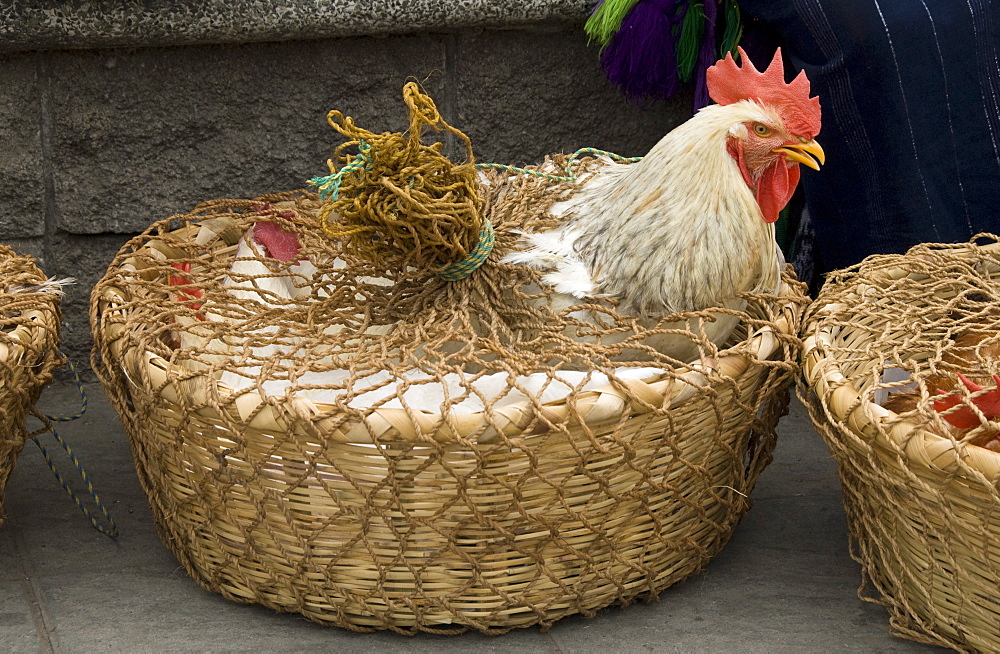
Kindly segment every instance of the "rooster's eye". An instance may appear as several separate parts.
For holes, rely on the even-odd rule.
[[[771,135],[772,132],[764,125],[760,123],[753,123],[753,129],[756,134],[763,137],[767,137]]]

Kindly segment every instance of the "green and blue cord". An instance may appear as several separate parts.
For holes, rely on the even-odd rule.
[[[437,272],[438,276],[446,281],[458,281],[466,278],[483,264],[493,249],[495,238],[493,226],[489,221],[484,221],[477,245],[464,260],[452,264]],[[570,156],[565,166],[566,176],[559,176],[519,167],[493,163],[479,163],[474,165],[478,168],[499,170],[535,176],[558,182],[569,182],[576,181],[577,177],[571,168],[582,156],[589,155],[606,156],[620,163],[634,163],[640,161],[642,157],[626,157],[594,148],[581,148]],[[370,145],[360,140],[358,155],[337,172],[330,175],[310,179],[309,183],[316,186],[321,199],[325,201],[336,201],[339,196],[339,189],[344,177],[368,166]]]
[[[104,525],[100,522],[90,509],[84,503],[58,470],[47,449],[36,436],[31,437],[40,450],[49,468],[63,488],[96,530],[112,538],[117,538],[119,534],[117,526],[109,511],[98,495],[88,474],[80,461],[68,444],[58,433],[52,423],[73,421],[82,417],[86,412],[88,405],[87,395],[77,369],[67,357],[68,364],[81,398],[81,407],[77,413],[67,417],[44,415],[40,416],[46,428],[51,433],[75,467],[93,502],[104,518]]]

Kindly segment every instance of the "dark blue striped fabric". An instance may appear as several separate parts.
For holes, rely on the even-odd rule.
[[[781,45],[786,63],[796,72],[804,68],[823,107],[823,127],[818,139],[827,152],[827,163],[819,173],[803,168],[802,185],[814,232],[813,255],[817,274],[856,263],[869,254],[900,252],[919,242],[960,242],[981,231],[1000,232],[1000,9],[989,0],[739,0],[748,21],[747,48],[752,60],[767,63],[774,45]]]

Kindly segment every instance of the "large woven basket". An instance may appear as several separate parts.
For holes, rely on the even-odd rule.
[[[169,261],[193,262],[185,281],[197,282],[194,271],[203,265],[227,265],[241,230],[218,229],[220,219],[244,220],[218,202],[190,215],[162,221],[124,247],[91,297],[96,370],[130,437],[139,476],[164,541],[198,583],[233,600],[257,603],[351,629],[456,632],[471,628],[494,633],[555,620],[661,591],[699,571],[720,550],[747,509],[756,477],[771,459],[776,423],[787,407],[787,387],[797,368],[799,316],[806,301],[799,284],[789,277],[780,296],[752,298],[730,347],[675,374],[612,383],[545,402],[535,398],[455,416],[375,405],[365,410],[258,392],[235,393],[200,370],[182,366],[157,337],[171,329],[169,318],[150,318],[167,300]],[[300,198],[297,211],[305,216],[311,200]]]
[[[46,278],[31,257],[17,254],[8,246],[0,245],[0,427],[2,434],[0,441],[0,504],[15,463],[29,435],[26,425],[26,417],[31,413],[45,385],[51,380],[53,372],[63,361],[59,351],[60,295],[50,290],[59,286],[45,286]]]
[[[862,564],[863,578],[859,596],[887,607],[894,633],[917,641],[973,651],[1000,652],[1000,454],[977,445],[996,431],[989,422],[970,431],[955,429],[944,420],[945,411],[934,403],[948,395],[939,388],[958,373],[988,379],[1000,366],[995,356],[1000,335],[1000,245],[990,236],[963,245],[918,245],[904,255],[875,256],[830,278],[805,319],[801,397],[838,462],[855,558]],[[887,400],[911,397],[903,409]],[[957,392],[969,407],[974,396]]]

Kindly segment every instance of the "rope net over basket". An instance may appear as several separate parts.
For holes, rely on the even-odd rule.
[[[967,243],[952,245],[927,244],[915,247],[904,255],[872,256],[859,265],[832,274],[805,319],[802,398],[839,464],[854,554],[864,568],[860,596],[887,606],[896,635],[966,651],[1000,651],[1000,431],[995,374],[1000,373],[1000,242],[988,234]]]
[[[553,222],[547,208],[573,191],[575,184],[496,170],[480,173],[474,185],[424,184],[412,169],[413,189],[383,174],[360,185],[357,181],[415,144],[412,138],[364,138],[368,149],[344,158],[346,174],[319,182],[327,201],[305,192],[202,203],[191,213],[155,223],[123,248],[93,293],[94,366],[122,418],[162,537],[198,582],[235,600],[255,602],[354,629],[385,628],[401,631],[505,631],[650,595],[698,571],[722,546],[749,505],[747,497],[769,457],[798,352],[797,325],[805,296],[789,275],[781,296],[749,295],[732,340],[720,349],[700,333],[704,313],[678,314],[651,324],[619,313],[612,301],[593,299],[560,306],[534,270],[499,262],[520,234]],[[493,248],[466,276],[451,282],[438,273],[476,253],[480,240],[455,237],[433,215],[460,196],[478,212],[463,223],[470,234],[492,226]],[[421,223],[401,208],[393,231],[363,212],[364,232],[340,212],[343,202],[383,208],[405,193],[422,197]],[[685,340],[695,354],[688,362],[662,355],[649,342],[665,334]],[[554,155],[534,170],[559,172],[567,159]],[[590,159],[581,162],[582,178],[603,163]],[[362,233],[375,240],[371,250],[355,246]],[[410,250],[393,246],[412,228]]]
[[[375,134],[356,126],[352,119],[335,110],[327,116],[331,126],[350,140],[337,148],[337,154],[358,147],[358,156],[340,155],[351,175],[338,175],[334,163],[329,161],[331,176],[318,185],[324,198],[331,199],[320,209],[319,220],[327,234],[338,241],[349,241],[354,251],[392,269],[403,269],[412,266],[422,270],[442,271],[474,250],[484,225],[482,217],[471,143],[467,136],[444,121],[431,98],[421,92],[416,84],[408,82],[403,91],[404,102],[409,109],[410,123],[407,135],[395,133]],[[454,165],[442,152],[443,142],[424,145],[422,138],[426,129],[449,132],[465,146],[466,162]]]
[[[8,246],[0,245],[0,425],[3,435],[0,441],[0,504],[17,458],[20,454],[29,435],[26,426],[26,417],[34,412],[34,407],[45,385],[51,380],[53,372],[63,361],[59,351],[59,336],[60,316],[58,287],[45,284],[46,278],[31,257],[17,254]]]

